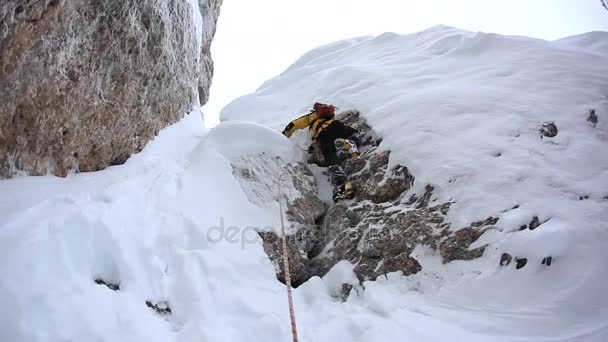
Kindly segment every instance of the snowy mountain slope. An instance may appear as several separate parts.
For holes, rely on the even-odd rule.
[[[343,281],[353,277],[349,264],[340,264],[322,279],[315,278],[293,291],[301,341],[449,341],[605,341],[608,337],[608,298],[606,293],[608,164],[605,148],[608,137],[608,67],[604,33],[598,32],[553,42],[464,32],[442,26],[411,36],[387,34],[374,38],[357,38],[311,51],[282,75],[265,83],[257,93],[242,98],[224,109],[224,122],[209,132],[195,113],[160,133],[159,137],[125,164],[94,173],[75,174],[65,179],[50,177],[25,177],[0,181],[0,334],[0,341],[288,341],[290,332],[285,293],[253,227],[278,227],[278,205],[255,206],[232,174],[231,162],[242,155],[259,152],[302,159],[301,150],[275,131],[316,100],[329,100],[344,108],[358,108],[384,139],[380,147],[392,150],[391,162],[407,165],[417,177],[412,194],[431,182],[436,188],[436,200],[455,199],[450,218],[453,224],[498,214],[500,231],[485,234],[479,242],[491,244],[483,258],[473,261],[444,263],[422,246],[414,250],[425,271],[405,278],[396,273],[365,284],[365,291],[343,303],[330,296]],[[497,266],[503,251],[530,259],[525,269]],[[538,130],[545,121],[554,121],[560,131],[555,138],[540,137]],[[517,231],[535,215],[546,221],[536,230]],[[168,304],[172,314],[161,316],[145,303]],[[540,257],[554,256],[551,268],[540,264]],[[592,107],[598,119],[596,125],[586,120]],[[116,292],[94,280],[120,285]],[[304,147],[305,132],[295,139]]]
[[[98,172],[73,175],[65,179],[52,177],[23,177],[0,182],[1,202],[0,246],[4,254],[0,262],[0,341],[281,341],[290,339],[289,323],[284,287],[276,280],[273,267],[264,252],[258,237],[249,227],[278,227],[278,206],[270,202],[265,209],[252,205],[234,177],[229,163],[240,148],[243,154],[261,152],[282,156],[289,143],[281,135],[254,124],[242,123],[223,124],[211,132],[203,131],[201,118],[191,114],[179,123],[164,130],[158,138],[124,165]],[[347,266],[336,269],[325,281],[316,278],[296,291],[295,300],[302,340],[330,341],[343,337],[353,341],[383,341],[388,337],[396,338],[405,332],[414,339],[431,337],[439,342],[446,335],[474,341],[484,341],[488,337],[405,306],[407,298],[392,298],[395,291],[407,294],[407,282],[398,279],[389,286],[369,286],[365,296],[345,305],[329,295],[349,273]],[[261,130],[268,134],[246,145],[232,137],[250,134],[252,130]],[[145,303],[156,305],[168,304],[172,314],[159,315]],[[237,234],[221,234],[221,226],[226,233],[232,227],[239,227]],[[431,327],[441,327],[440,335],[429,333]]]
[[[505,232],[515,230],[537,214],[551,226],[574,226],[584,222],[593,227],[607,227],[608,221],[605,213],[608,178],[608,155],[605,151],[608,134],[607,114],[608,108],[608,52],[604,48],[608,33],[596,32],[555,42],[462,31],[447,27],[436,27],[418,34],[402,36],[388,33],[375,38],[360,39],[321,48],[320,52],[308,54],[282,75],[264,84],[256,93],[241,98],[226,107],[222,113],[223,120],[248,119],[279,129],[317,100],[329,101],[345,108],[358,108],[385,139],[382,147],[394,151],[395,162],[407,165],[418,178],[416,192],[430,182],[440,189],[438,200],[456,199],[451,220],[457,227],[480,217],[487,217],[519,205],[518,212],[498,223]],[[558,137],[541,139],[538,130],[546,121],[554,121],[559,129]],[[595,127],[586,121],[591,108],[601,117]],[[583,43],[593,46],[590,50],[581,52]]]
[[[314,101],[328,101],[343,109],[358,108],[384,140],[380,147],[393,151],[390,163],[406,165],[416,177],[413,192],[419,194],[427,183],[436,187],[435,198],[438,202],[455,201],[448,218],[455,228],[484,217],[499,216],[498,231],[485,234],[476,245],[489,244],[485,265],[468,266],[482,278],[459,289],[471,295],[476,306],[485,301],[495,314],[502,317],[509,312],[513,318],[504,333],[512,332],[515,323],[522,337],[536,335],[597,339],[607,334],[604,322],[608,316],[608,297],[602,294],[607,279],[600,270],[608,259],[604,246],[608,240],[608,123],[608,49],[608,32],[593,32],[552,42],[522,37],[506,37],[493,34],[475,33],[439,26],[420,33],[402,36],[390,33],[371,38],[357,38],[324,46],[305,55],[280,76],[268,81],[253,94],[237,99],[222,111],[222,120],[252,120],[280,130],[288,121],[304,112]],[[496,269],[502,252],[528,258],[531,265],[520,273],[504,275]],[[539,132],[544,123],[554,122],[559,131],[556,137],[543,137]],[[528,226],[535,215],[542,224],[538,229],[519,232],[522,226]],[[549,270],[540,263],[548,255],[560,262]],[[514,286],[498,293],[485,288],[501,288],[510,283]],[[305,133],[295,139],[305,148]],[[578,329],[577,324],[596,328]],[[535,314],[515,314],[529,310]]]

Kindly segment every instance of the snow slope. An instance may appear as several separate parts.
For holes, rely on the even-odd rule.
[[[456,201],[448,215],[454,229],[489,216],[499,216],[498,231],[486,234],[477,245],[489,243],[491,247],[486,253],[487,265],[475,269],[484,279],[459,289],[476,298],[474,308],[485,302],[499,315],[529,310],[535,313],[517,319],[540,320],[535,328],[526,328],[522,334],[550,335],[580,318],[597,327],[596,333],[606,336],[608,313],[607,278],[602,270],[608,259],[608,157],[608,32],[592,32],[551,42],[523,37],[507,37],[494,34],[468,32],[445,26],[439,26],[416,34],[400,35],[392,33],[337,42],[309,52],[278,77],[268,81],[254,93],[236,100],[222,111],[222,120],[249,119],[280,130],[291,119],[305,112],[315,100],[331,102],[343,109],[358,108],[384,140],[381,147],[392,150],[391,163],[405,165],[417,177],[413,192],[421,193],[427,183],[436,187],[435,198],[440,203],[450,200]],[[529,258],[531,265],[514,275],[508,270],[498,272],[496,263],[502,252]],[[555,122],[560,132],[555,138],[540,137],[539,130],[544,122]],[[544,224],[538,230],[517,232],[536,215]],[[553,256],[560,264],[548,269],[540,265],[545,256]],[[576,336],[578,329],[566,328],[561,338]],[[591,109],[598,115],[597,125],[587,121]],[[506,284],[525,289],[526,293],[504,288]],[[525,306],[521,309],[502,306],[507,302]],[[500,295],[483,288],[502,288]]]
[[[197,111],[162,132],[159,137],[124,165],[68,177],[25,177],[0,181],[0,341],[290,341],[290,328],[284,288],[277,280],[254,229],[278,225],[278,207],[274,202],[262,207],[251,204],[233,173],[229,162],[247,153],[262,152],[286,158],[302,158],[301,149],[276,132],[316,100],[327,100],[345,108],[359,108],[384,139],[381,147],[393,150],[391,162],[406,164],[416,177],[415,193],[427,183],[435,184],[437,200],[455,199],[449,218],[454,227],[491,215],[500,215],[499,231],[481,238],[491,246],[479,261],[444,264],[422,246],[415,251],[425,270],[406,279],[397,274],[367,284],[364,292],[342,303],[330,296],[342,282],[353,278],[348,263],[339,264],[324,279],[314,278],[294,291],[298,326],[302,341],[593,341],[608,340],[608,306],[606,264],[608,260],[608,155],[605,151],[608,134],[608,54],[606,33],[595,32],[554,42],[466,32],[444,26],[407,36],[391,34],[343,41],[311,51],[281,75],[227,107],[223,113],[224,122],[207,132]],[[530,258],[529,265],[520,270],[498,267],[498,257],[503,250]],[[544,121],[555,121],[560,133],[554,138],[540,139],[537,130]],[[173,314],[162,317],[146,306],[145,302],[168,302]],[[534,215],[548,221],[535,231],[516,231]],[[586,121],[588,109],[595,108],[599,121],[595,127]],[[118,292],[93,282],[98,279],[121,285]],[[539,258],[550,255],[555,257],[552,267],[541,266]]]

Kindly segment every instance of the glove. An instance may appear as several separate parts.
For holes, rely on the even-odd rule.
[[[283,135],[287,137],[289,137],[288,135],[288,131],[292,129],[294,125],[293,123],[289,123],[284,129],[282,132]]]

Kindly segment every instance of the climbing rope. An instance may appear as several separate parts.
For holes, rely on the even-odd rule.
[[[279,204],[281,227],[281,234],[282,246],[283,260],[285,283],[287,290],[288,302],[293,342],[298,342],[298,338],[297,331],[295,313],[292,296],[291,279],[289,267],[289,263],[288,254],[286,234],[284,224],[282,198],[282,190],[280,184],[281,179],[280,168],[280,158],[276,157],[277,171],[276,177],[277,187],[277,200]]]

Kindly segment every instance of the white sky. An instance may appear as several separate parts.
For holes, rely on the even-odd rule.
[[[601,7],[600,0],[339,0],[224,0],[212,49],[215,71],[209,101],[204,107],[206,126],[213,126],[218,123],[220,110],[235,98],[252,92],[265,81],[279,74],[306,52],[321,45],[350,37],[380,34],[384,32],[411,33],[439,24],[443,24],[473,31],[491,32],[508,35],[522,35],[550,40],[594,30],[608,31],[608,11]]]

